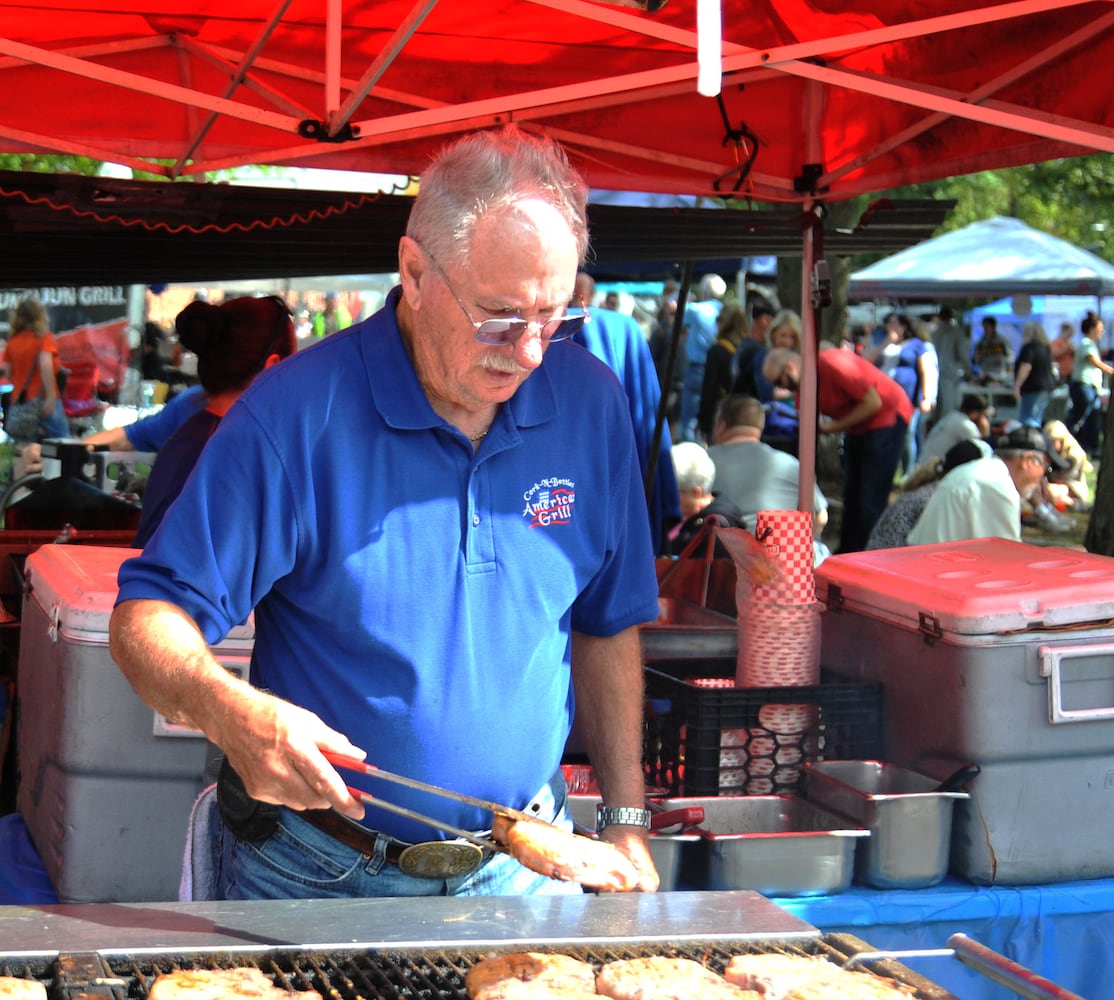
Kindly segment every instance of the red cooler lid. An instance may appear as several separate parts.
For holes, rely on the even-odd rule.
[[[942,631],[973,636],[1114,620],[1114,558],[1063,547],[1046,547],[993,538],[862,552],[829,557],[816,570],[817,597],[832,611],[836,595],[844,607],[917,628],[923,615],[931,618]]]

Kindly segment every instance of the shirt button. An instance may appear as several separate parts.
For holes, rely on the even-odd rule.
[[[479,526],[480,522],[480,518],[479,515],[474,515],[472,520],[473,526]]]

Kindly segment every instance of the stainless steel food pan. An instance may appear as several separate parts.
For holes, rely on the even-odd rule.
[[[845,890],[852,881],[855,843],[870,832],[800,797],[771,795],[668,799],[662,804],[670,809],[699,805],[705,809],[705,819],[699,828],[702,843],[688,853],[681,878],[694,887],[720,890],[750,888],[767,895],[794,896],[824,895]]]
[[[869,760],[845,760],[805,763],[803,791],[807,799],[847,817],[871,831],[871,837],[858,845],[855,867],[855,880],[878,888],[924,888],[942,881],[948,869],[954,801],[970,797],[963,791],[938,791],[938,782],[924,775],[889,763]]]

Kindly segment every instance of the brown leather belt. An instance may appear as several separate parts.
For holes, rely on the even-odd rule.
[[[348,819],[331,809],[303,810],[299,815],[312,825],[340,842],[370,858],[375,852],[376,839],[378,834]],[[397,865],[403,851],[408,845],[391,839],[387,845],[384,856],[389,863]]]
[[[389,839],[383,855],[387,862],[396,866],[407,875],[442,880],[469,874],[481,864],[487,855],[479,846],[462,841],[433,841],[411,844]],[[299,813],[307,822],[339,842],[359,852],[368,859],[374,856],[378,835],[332,810],[306,810]]]

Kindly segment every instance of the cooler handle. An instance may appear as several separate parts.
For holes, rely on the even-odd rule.
[[[1040,675],[1048,679],[1049,719],[1052,724],[1114,720],[1114,706],[1077,709],[1064,709],[1063,704],[1062,686],[1063,682],[1063,660],[1077,657],[1114,654],[1114,644],[1099,644],[1087,646],[1076,645],[1054,647],[1040,646],[1038,650],[1040,661]]]

